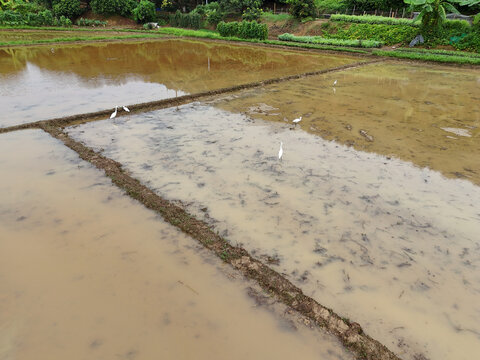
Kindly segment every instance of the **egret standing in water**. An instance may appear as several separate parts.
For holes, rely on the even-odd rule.
[[[334,88],[336,86],[337,82],[337,80],[335,80],[333,84]]]
[[[115,111],[111,114],[110,119],[112,119],[116,117],[117,113],[118,106],[116,106],[115,109]]]
[[[283,142],[281,142],[280,145],[280,147],[278,155],[278,159],[281,161],[283,157]]]
[[[295,126],[302,120],[302,116],[298,117],[300,118],[295,119],[292,121]]]
[[[129,108],[125,106],[123,106],[123,110],[127,112],[130,112]]]

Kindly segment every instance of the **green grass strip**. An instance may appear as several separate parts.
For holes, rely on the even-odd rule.
[[[480,65],[480,58],[476,57],[457,56],[453,55],[447,55],[433,54],[421,52],[405,52],[376,50],[372,52],[375,55],[392,57],[406,59],[428,61],[444,63],[468,64],[475,65]]]
[[[159,35],[146,34],[142,35],[128,35],[106,36],[82,36],[70,37],[47,39],[18,40],[12,41],[8,41],[4,42],[0,41],[0,46],[28,45],[43,44],[55,43],[64,42],[89,41],[107,40],[130,39],[153,38],[158,38]]]
[[[439,50],[433,49],[414,49],[400,48],[400,49],[395,50],[399,52],[412,53],[433,54],[441,55],[458,56],[462,57],[479,58],[480,58],[480,54],[478,53],[467,52],[457,51],[447,50],[437,49]]]
[[[279,36],[279,40],[286,41],[298,42],[303,43],[308,43],[324,45],[346,46],[349,47],[360,47],[367,48],[380,47],[384,44],[382,42],[373,40],[347,39],[343,39],[325,38],[317,36],[296,36],[292,34],[286,33]]]
[[[330,16],[330,20],[335,21],[340,21],[354,23],[378,24],[395,25],[400,25],[417,26],[419,25],[411,20],[413,19],[397,18],[385,17],[381,16],[367,15],[359,15],[361,16],[349,15],[335,14]]]
[[[203,38],[231,41],[240,42],[259,43],[263,44],[278,45],[299,48],[326,50],[349,52],[354,53],[369,54],[369,52],[363,50],[344,47],[332,46],[327,46],[305,43],[297,43],[284,41],[274,40],[245,39],[236,37],[221,37],[218,32],[207,30],[192,30],[177,28],[160,28],[157,32],[170,35],[179,36]]]

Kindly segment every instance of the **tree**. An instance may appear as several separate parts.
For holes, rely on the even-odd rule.
[[[458,10],[451,3],[459,3],[463,0],[404,0],[405,3],[410,5],[411,10],[419,10],[420,13],[416,19],[422,21],[422,31],[428,36],[437,36],[441,30],[446,19],[446,12],[448,11],[454,13],[459,14]]]
[[[287,2],[290,6],[290,12],[293,17],[297,19],[304,19],[310,17],[315,17],[316,13],[316,8],[314,0],[287,0]]]

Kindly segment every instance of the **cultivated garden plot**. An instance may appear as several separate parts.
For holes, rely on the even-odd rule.
[[[218,103],[222,109],[237,112],[245,112],[253,118],[284,122],[303,115],[300,125],[303,130],[346,145],[352,146],[356,149],[399,158],[413,163],[420,167],[426,167],[439,171],[445,176],[453,178],[464,178],[480,186],[480,157],[471,154],[480,154],[480,70],[395,63],[378,63],[339,72],[276,84],[243,92],[239,97]]]
[[[431,358],[454,359],[470,359],[472,353],[479,353],[480,313],[479,303],[480,279],[478,275],[480,219],[480,189],[470,181],[446,178],[440,173],[396,158],[358,150],[294,129],[293,124],[267,122],[254,115],[223,110],[228,104],[243,99],[246,94],[240,93],[208,103],[198,103],[72,127],[67,130],[71,136],[120,163],[136,178],[167,199],[180,200],[189,211],[204,219],[233,244],[240,245],[290,279],[308,295],[342,315],[360,323],[368,334],[379,340],[405,359]],[[298,92],[285,97],[278,86],[275,90],[266,88],[285,102],[278,110],[268,103],[255,103],[255,109],[244,106],[243,112],[268,112],[273,117],[290,117],[297,108],[296,100],[309,105],[305,110],[316,109],[312,99],[320,102],[325,91],[333,92],[331,84],[325,86],[323,79],[316,79],[318,97],[314,96],[314,80],[305,95],[312,103],[303,100]],[[353,75],[340,73],[338,77],[338,88],[333,96],[341,96],[342,84]],[[364,108],[374,109],[379,101],[371,104],[359,93],[355,101],[363,101]],[[327,115],[335,106],[325,106],[309,117]],[[364,111],[355,116],[351,103],[349,124],[365,117]],[[283,160],[278,160],[279,142],[283,142]],[[356,79],[358,85],[364,79],[376,79],[374,74]],[[260,92],[254,100],[264,101]],[[363,90],[375,94],[372,87]],[[385,126],[378,120],[377,129]],[[443,86],[441,81],[431,86]]]
[[[106,176],[61,143],[40,130],[27,130],[0,135],[0,144],[0,258],[0,359],[7,359],[155,359],[292,359],[299,356],[303,359],[352,360],[332,337],[304,326],[305,320],[300,317],[281,315],[287,310],[257,290],[256,285],[241,279],[218,259],[198,246],[196,242],[115,188]]]
[[[361,61],[357,58],[324,54],[313,54],[208,42],[179,40],[161,40],[138,43],[100,43],[83,45],[27,47],[0,49],[0,107],[4,115],[0,120],[0,128],[24,123],[101,110],[118,106],[141,103],[235,86],[247,83],[336,67]]]

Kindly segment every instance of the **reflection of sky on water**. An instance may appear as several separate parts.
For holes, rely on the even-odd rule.
[[[0,49],[0,104],[3,112],[10,115],[0,118],[1,127],[34,121],[96,111],[124,104],[128,105],[223,88],[268,79],[338,66],[359,61],[352,57],[327,54],[314,54],[209,42],[181,40],[159,40],[161,41],[78,44],[60,46],[24,47]]]
[[[270,306],[268,311],[247,296],[246,286],[250,295],[255,292],[255,286],[238,278],[217,258],[198,247],[197,243],[122,193],[99,171],[43,132],[29,130],[0,135],[0,282],[0,359],[28,360],[33,359],[130,359],[141,360],[164,359],[292,359],[296,357],[306,359],[351,360],[334,338],[297,324],[301,319],[278,315],[285,311],[284,307]]]
[[[118,105],[126,105],[139,103],[185,95],[185,92],[168,89],[164,84],[146,82],[134,76],[120,80],[100,77],[90,81],[83,81],[75,74],[43,70],[29,62],[20,76],[11,76],[3,80],[0,101],[0,107],[4,113],[0,122],[0,127],[49,119],[69,115],[92,112],[114,107]]]
[[[107,121],[86,124],[69,129],[71,135],[123,164],[136,177],[163,196],[184,202],[190,211],[205,216],[230,242],[241,244],[258,257],[276,257],[281,261],[276,270],[284,273],[307,293],[341,314],[361,323],[369,333],[406,359],[422,353],[433,359],[468,359],[480,350],[479,272],[480,188],[466,181],[445,179],[440,173],[392,158],[357,151],[293,129],[287,124],[273,124],[197,103],[190,105]],[[284,143],[284,161],[278,162],[277,157],[280,140]]]

